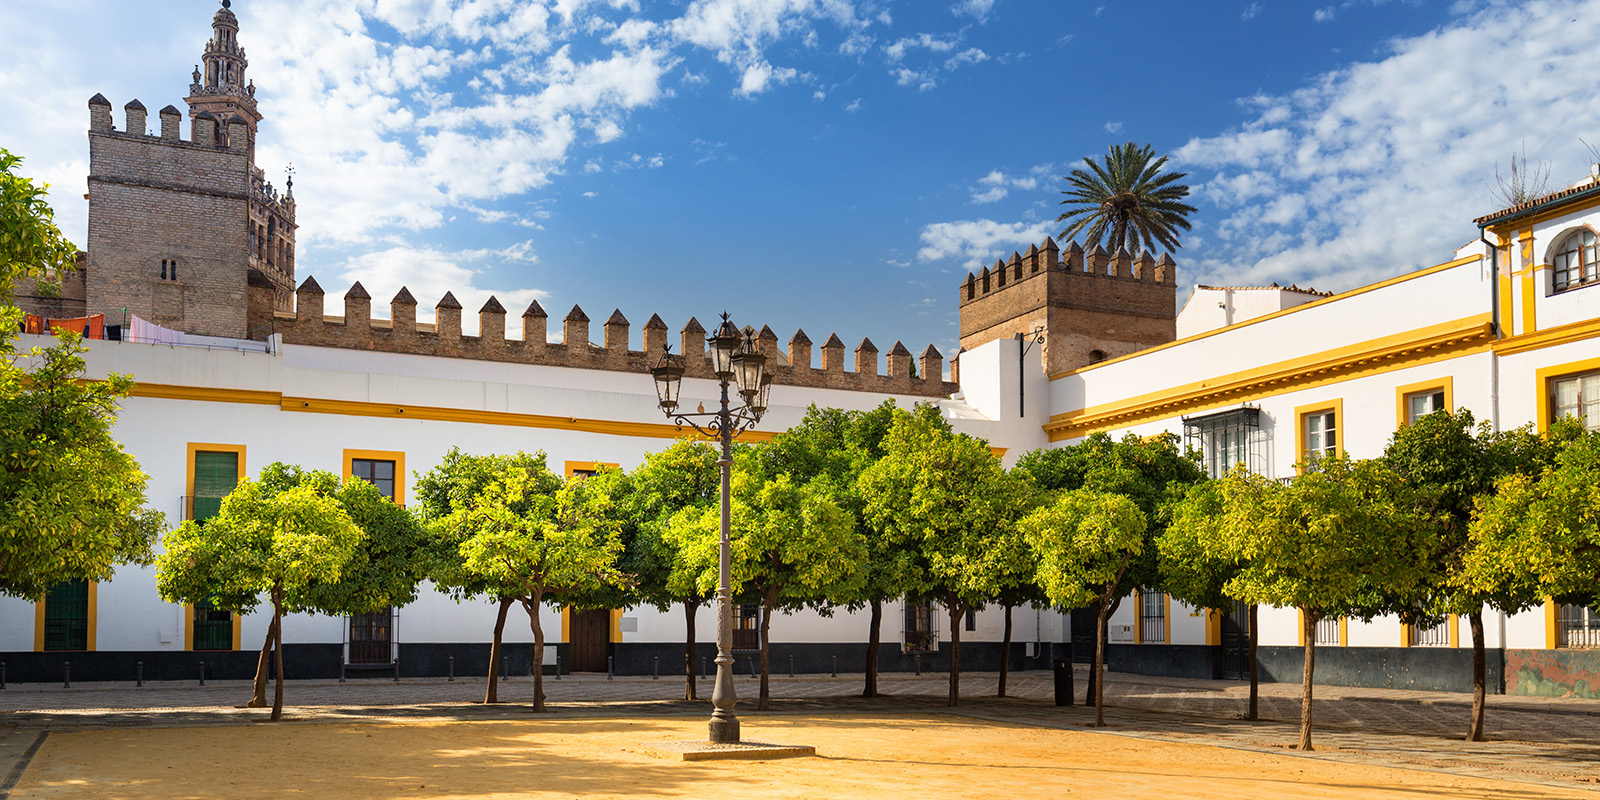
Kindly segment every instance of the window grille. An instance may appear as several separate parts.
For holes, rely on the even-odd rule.
[[[1553,421],[1569,416],[1577,416],[1588,430],[1600,430],[1600,372],[1559,378],[1551,382],[1552,406]]]
[[[1411,646],[1449,646],[1450,620],[1447,619],[1437,625],[1429,627],[1409,626],[1409,638]]]
[[[1139,596],[1141,642],[1163,644],[1167,642],[1166,627],[1166,595],[1160,592],[1141,590]]]
[[[1222,478],[1236,465],[1243,464],[1249,472],[1260,474],[1265,471],[1265,437],[1260,428],[1260,413],[1258,408],[1246,407],[1203,416],[1183,418],[1185,446],[1199,452],[1202,466],[1211,478]]]
[[[45,599],[43,650],[49,651],[87,651],[87,640],[89,609],[88,588],[87,580],[60,582],[49,589]]]
[[[1600,281],[1600,260],[1597,256],[1597,236],[1592,230],[1580,230],[1566,237],[1556,249],[1557,253],[1553,260],[1553,290],[1557,292]]]
[[[733,649],[737,651],[756,651],[760,649],[760,624],[761,604],[736,604],[733,609]]]
[[[1442,389],[1413,393],[1405,397],[1407,420],[1408,424],[1414,423],[1420,418],[1436,411],[1444,410],[1445,402],[1445,395]]]
[[[1342,645],[1340,631],[1340,620],[1336,618],[1328,618],[1318,622],[1315,628],[1315,643],[1319,645]]]
[[[1562,604],[1559,609],[1557,630],[1558,636],[1557,647],[1572,648],[1600,647],[1600,611],[1592,607],[1572,604]]]
[[[194,604],[193,611],[192,649],[196,651],[221,651],[233,649],[233,618],[230,612],[215,608],[212,600],[208,599]]]
[[[349,664],[393,664],[392,650],[394,611],[390,606],[378,612],[358,614],[350,616],[349,647]]]
[[[970,632],[976,631],[976,613],[974,609],[967,609],[964,616],[964,630]]]
[[[357,459],[352,459],[351,470],[352,477],[359,478],[375,485],[381,494],[392,501],[395,494],[395,472],[396,462],[392,460]]]
[[[925,653],[937,651],[938,635],[936,625],[936,618],[932,611],[931,605],[927,603],[907,601],[904,608],[902,632],[902,650],[906,653]]]

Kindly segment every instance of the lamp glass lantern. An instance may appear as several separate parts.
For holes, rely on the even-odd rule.
[[[765,356],[747,348],[735,356],[733,360],[734,374],[739,391],[749,403],[760,391],[762,380],[765,375]]]
[[[659,405],[664,410],[670,412],[677,407],[681,386],[681,381],[684,371],[682,357],[668,352],[663,352],[662,357],[652,371],[658,394]]]
[[[763,375],[758,391],[750,401],[750,408],[758,418],[767,412],[770,390],[773,380],[772,375]]]
[[[719,379],[726,380],[733,377],[734,369],[733,362],[736,355],[740,352],[744,339],[735,325],[725,317],[723,322],[709,339],[711,356],[713,361],[713,370]]]

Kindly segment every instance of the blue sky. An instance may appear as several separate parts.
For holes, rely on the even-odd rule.
[[[537,298],[557,320],[576,302],[598,321],[619,306],[637,329],[655,312],[673,328],[728,308],[741,323],[770,324],[784,341],[800,326],[818,343],[834,330],[846,341],[954,350],[957,284],[967,271],[1055,233],[1061,177],[1078,161],[1123,141],[1150,142],[1189,175],[1198,212],[1178,258],[1180,285],[1285,282],[1339,290],[1444,260],[1477,234],[1471,218],[1495,210],[1494,175],[1518,148],[1550,167],[1552,190],[1584,177],[1594,157],[1578,138],[1600,145],[1600,106],[1592,87],[1600,65],[1600,0],[1407,0],[1149,2],[848,0],[239,0],[234,4],[264,120],[257,161],[276,178],[293,162],[301,229],[298,268],[336,295],[360,278],[382,307],[403,282],[426,306],[451,289],[471,312],[492,292],[514,312]],[[0,11],[10,45],[0,56],[0,100],[17,112],[0,116],[0,144],[28,158],[25,171],[49,180],[64,229],[82,243],[88,96],[180,105],[216,5],[206,0],[159,3],[11,0]]]

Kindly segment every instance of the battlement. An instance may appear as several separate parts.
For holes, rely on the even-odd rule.
[[[181,135],[182,112],[170,104],[158,112],[160,122],[158,134],[149,134],[147,109],[138,99],[131,100],[124,106],[125,128],[119,131],[114,126],[111,103],[101,94],[97,94],[89,100],[90,122],[89,134],[126,139],[136,139],[153,143],[249,153],[249,122],[237,115],[222,119],[205,110],[195,115],[190,126],[190,138],[184,139]]]
[[[657,314],[644,323],[639,351],[631,349],[631,322],[617,309],[603,324],[603,346],[590,342],[590,318],[576,304],[562,321],[562,342],[548,342],[548,315],[536,300],[521,313],[522,339],[511,339],[506,336],[506,309],[492,296],[479,311],[479,335],[461,333],[462,306],[450,292],[435,304],[436,322],[417,323],[415,299],[404,286],[390,302],[390,319],[372,319],[372,298],[358,281],[344,294],[345,312],[342,317],[323,314],[325,292],[310,276],[295,291],[294,313],[274,312],[271,283],[265,276],[253,272],[249,283],[249,336],[257,340],[279,333],[285,343],[374,351],[649,374],[669,340],[669,327]],[[812,342],[802,329],[791,337],[787,350],[779,348],[777,335],[764,325],[755,338],[757,349],[766,355],[774,384],[935,397],[944,397],[958,390],[957,384],[943,379],[943,356],[930,344],[920,355],[918,377],[912,377],[912,353],[899,341],[887,352],[885,372],[879,372],[878,348],[865,338],[855,349],[855,369],[845,371],[845,344],[833,333],[821,348],[821,367],[812,367]],[[685,355],[685,375],[692,378],[713,378],[703,324],[691,317],[681,329],[673,350]]]
[[[1147,251],[1135,257],[1124,248],[1110,254],[1098,243],[1087,252],[1074,241],[1063,252],[1051,237],[1041,243],[968,275],[958,288],[961,347],[970,350],[995,339],[1046,334],[1041,356],[1051,374],[1174,339],[1175,335],[1177,265],[1168,253],[1156,258]]]

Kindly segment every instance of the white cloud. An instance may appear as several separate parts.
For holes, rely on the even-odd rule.
[[[973,203],[984,204],[996,202],[1007,197],[1012,189],[1032,191],[1037,188],[1041,179],[1048,177],[1054,169],[1054,165],[1047,163],[1034,166],[1022,175],[1010,175],[998,170],[994,170],[978,180],[975,186],[968,187]]]
[[[1025,249],[1027,245],[1039,243],[1053,232],[1056,223],[1047,221],[1006,223],[985,219],[936,223],[925,226],[919,235],[923,245],[918,252],[918,258],[923,261],[938,261],[956,258],[963,258],[962,266],[967,269],[979,269],[1004,253]]]
[[[775,68],[764,60],[746,67],[739,87],[735,94],[748,97],[762,93],[772,84],[782,85],[795,79],[799,73],[793,68]]]
[[[1318,23],[1324,23],[1332,21],[1335,18],[1337,11],[1334,6],[1329,6],[1317,9],[1313,13],[1313,20]]]
[[[1121,121],[1109,121],[1104,124],[1104,129],[1107,133],[1114,134],[1118,134],[1122,132],[1124,125]]]
[[[1489,190],[1495,165],[1524,144],[1531,158],[1552,162],[1555,187],[1563,186],[1587,172],[1587,155],[1576,136],[1600,128],[1600,110],[1580,76],[1600,73],[1600,51],[1576,43],[1600,38],[1600,0],[1543,0],[1518,6],[1481,6],[1433,32],[1391,42],[1388,55],[1317,76],[1289,95],[1242,100],[1257,116],[1222,135],[1193,139],[1174,153],[1175,166],[1190,172],[1197,199],[1214,204],[1219,214],[1203,211],[1188,250],[1192,268],[1210,283],[1294,282],[1341,289],[1448,259],[1457,247],[1478,235],[1470,221],[1499,207]],[[1559,124],[1549,125],[1551,109],[1560,109]]]
[[[962,0],[953,7],[952,12],[957,15],[966,15],[982,20],[986,18],[995,4],[995,0]]]
[[[1258,2],[1252,2],[1245,8],[1241,14],[1241,20],[1246,21],[1252,19],[1261,13],[1264,9],[1262,3]]]
[[[954,37],[940,37],[927,33],[922,33],[912,37],[902,37],[884,48],[888,60],[897,62],[903,60],[909,51],[915,49],[925,49],[934,53],[943,53],[953,51],[958,43],[958,39]]]
[[[862,98],[858,98],[843,107],[843,110],[850,113],[854,113],[860,110],[862,106]]]

